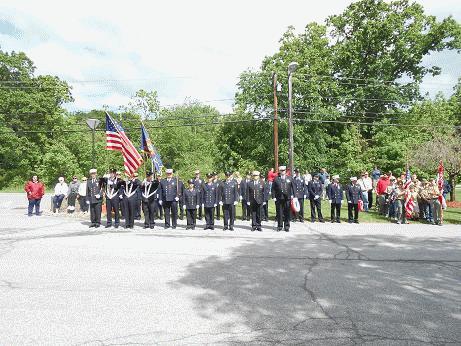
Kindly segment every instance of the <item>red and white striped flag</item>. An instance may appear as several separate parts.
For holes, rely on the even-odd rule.
[[[415,202],[413,197],[410,191],[409,192],[409,187],[412,183],[411,174],[409,170],[410,169],[407,169],[406,174],[406,180],[404,185],[404,189],[406,189],[405,200],[404,204],[405,208],[406,216],[408,218],[410,218],[414,209],[415,205]]]
[[[445,197],[444,199],[442,192],[443,194],[444,176],[444,168],[442,160],[440,160],[438,169],[437,182],[438,187],[441,194],[439,197],[439,201],[443,209],[446,209],[447,205],[446,204]]]
[[[112,119],[106,111],[106,150],[112,150],[119,151],[122,153],[124,161],[125,172],[130,175],[137,171],[137,170],[141,165],[143,161],[141,156],[135,147],[126,135],[122,126]]]

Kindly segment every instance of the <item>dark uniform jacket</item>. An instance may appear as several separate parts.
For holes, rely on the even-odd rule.
[[[201,179],[194,179],[194,186],[195,190],[200,191],[201,191],[204,183],[205,182]]]
[[[321,196],[323,191],[323,186],[320,180],[316,181],[315,180],[311,180],[308,184],[309,199],[314,199],[316,195],[317,196]]]
[[[175,178],[171,178],[169,182],[167,178],[165,178],[160,181],[159,194],[159,200],[164,201],[170,202],[175,200],[176,197],[180,197],[181,193],[180,192],[182,184],[183,183],[179,184],[180,186],[178,187],[178,180]]]
[[[92,178],[87,179],[87,193],[86,197],[88,201],[92,204],[97,203],[102,203],[103,197],[103,191],[104,179],[102,178],[100,179],[96,178],[94,184]],[[96,197],[96,195],[99,195],[99,198]]]
[[[158,193],[159,181],[155,180],[150,181],[152,182],[146,181],[141,184],[140,190],[142,195],[142,201],[147,202],[147,201],[151,202],[156,199],[158,198]]]
[[[135,179],[133,180],[128,180],[124,185],[124,197],[129,198],[134,196],[137,198],[138,198],[137,194],[141,185],[139,179]]]
[[[226,180],[221,183],[221,187],[219,191],[220,198],[220,202],[224,204],[233,204],[234,202],[238,202],[239,198],[238,187],[237,183],[235,180],[231,180],[230,182]]]
[[[275,178],[273,183],[272,186],[272,198],[276,198],[278,200],[290,200],[293,196],[294,198],[294,187],[293,182],[291,177],[287,176],[286,175],[284,179],[280,176]]]
[[[358,204],[358,200],[362,200],[362,192],[360,186],[357,184],[350,184],[347,186],[346,193],[347,200],[349,203],[349,201],[353,204]]]
[[[299,199],[303,199],[306,194],[307,196],[307,187],[303,178],[301,177],[297,177],[293,179],[295,193],[295,197]]]
[[[121,191],[122,186],[124,185],[124,181],[122,179],[116,178],[113,179],[109,178],[103,178],[104,180],[104,189],[106,196],[107,199],[119,198]]]
[[[270,198],[271,194],[271,184],[267,181],[265,181],[264,186],[264,199],[265,203],[266,201],[267,203]]]
[[[343,198],[343,189],[341,185],[341,184],[332,183],[328,186],[327,191],[327,195],[328,199],[332,201],[332,203],[338,204],[341,203],[341,202]]]
[[[261,180],[255,180],[257,181],[252,181],[247,184],[247,188],[248,200],[250,203],[263,204],[265,191],[264,182]]]
[[[200,190],[198,190],[194,188],[193,190],[186,189],[183,194],[182,197],[182,205],[185,205],[186,210],[187,209],[196,209],[196,208],[200,203]]]
[[[206,208],[210,208],[213,207],[217,204],[219,200],[218,189],[215,183],[211,183],[211,184],[206,183],[203,187],[202,190],[201,195],[201,199],[202,205],[203,203]]]

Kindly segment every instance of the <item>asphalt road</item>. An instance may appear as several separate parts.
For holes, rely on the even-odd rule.
[[[63,216],[26,217],[24,194],[0,194],[0,345],[201,345],[208,344],[231,345],[346,345],[359,344],[382,345],[432,345],[461,344],[461,226],[449,226],[374,224],[293,224],[291,233],[276,233],[272,222],[266,223],[263,232],[250,232],[248,224],[239,222],[236,232],[189,230],[179,227],[175,230],[145,230],[138,226],[131,232],[88,228],[88,222]]]

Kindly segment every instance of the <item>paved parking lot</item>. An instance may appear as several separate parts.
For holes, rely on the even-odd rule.
[[[248,224],[239,222],[235,232],[188,230],[180,226],[175,230],[145,230],[140,227],[128,232],[122,230],[89,229],[87,221],[53,214],[30,218],[25,215],[25,195],[0,193],[0,345],[48,344],[99,345],[151,344],[174,345],[208,344],[283,345],[337,345],[361,344],[386,345],[461,344],[461,226],[447,226],[376,224],[294,224],[290,233],[276,233],[273,222],[265,223],[263,232],[250,232]]]

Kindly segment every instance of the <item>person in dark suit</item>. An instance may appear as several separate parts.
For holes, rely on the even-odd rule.
[[[215,209],[218,204],[219,199],[217,186],[213,181],[213,173],[206,174],[208,179],[207,183],[203,185],[202,189],[201,198],[202,206],[204,207],[206,224],[204,228],[205,230],[208,229],[214,230],[214,217]]]
[[[104,181],[97,178],[97,169],[90,169],[90,178],[87,182],[87,193],[86,198],[90,208],[90,215],[91,223],[89,227],[93,227],[97,228],[100,227],[101,221],[101,216],[103,196],[103,185]]]
[[[261,214],[262,208],[264,201],[264,182],[260,178],[260,171],[253,171],[252,175],[253,179],[250,183],[247,184],[247,193],[248,199],[247,204],[249,207],[251,215],[252,226],[251,231],[262,231],[261,224]]]
[[[138,188],[137,192],[136,193],[136,198],[135,215],[135,219],[137,220],[141,220],[141,216],[142,200],[142,194],[140,189]],[[141,182],[139,178],[138,179],[139,175],[137,172],[134,172],[133,175],[134,179],[138,185],[139,186],[141,186]]]
[[[104,189],[106,197],[106,202],[107,222],[105,228],[110,228],[112,225],[112,211],[114,212],[114,216],[115,222],[114,227],[118,229],[120,222],[119,212],[120,206],[120,194],[123,183],[123,180],[117,177],[115,169],[111,169],[108,177],[104,178]]]
[[[178,194],[179,200],[177,204],[178,205],[179,213],[179,219],[182,220],[184,219],[184,214],[185,210],[183,208],[181,203],[179,202],[182,200],[182,196],[184,192],[185,188],[185,187],[182,181],[180,180],[178,180]]]
[[[219,204],[223,207],[224,226],[223,231],[230,229],[232,232],[234,229],[235,213],[236,211],[235,206],[237,205],[239,198],[238,185],[235,179],[233,179],[232,174],[229,170],[225,173],[226,179],[221,183],[219,191]]]
[[[343,197],[343,189],[339,181],[339,175],[333,175],[333,182],[328,186],[327,191],[327,196],[329,200],[331,207],[331,222],[333,223],[335,222],[340,223],[340,213]]]
[[[136,210],[138,202],[138,191],[141,185],[140,181],[133,176],[134,175],[129,175],[124,187],[124,195],[123,199],[125,204],[125,228],[130,229],[128,228],[134,229],[134,222],[136,214]]]
[[[279,166],[279,176],[275,178],[272,186],[272,197],[276,205],[277,221],[277,232],[281,231],[283,227],[285,232],[289,232],[290,226],[290,203],[294,196],[294,188],[292,178],[286,175],[286,166]]]
[[[194,184],[195,190],[199,192],[199,194],[201,193],[204,182],[200,177],[200,171],[198,170],[195,171],[195,175]],[[201,220],[202,220],[203,216],[203,209],[200,203],[198,211],[198,219]]]
[[[248,203],[247,188],[247,184],[252,181],[251,180],[251,172],[247,172],[246,179],[242,179],[242,180],[240,184],[240,199],[242,203],[242,221],[249,220],[250,220],[250,215],[248,206],[247,201]]]
[[[311,212],[311,222],[315,222],[316,218],[316,210],[319,222],[323,223],[324,221],[321,208],[321,197],[323,193],[323,186],[319,179],[321,175],[315,174],[312,180],[308,184],[308,190],[310,202]]]
[[[147,228],[154,229],[155,225],[155,217],[154,219],[155,211],[155,207],[157,196],[159,184],[158,180],[153,178],[153,172],[146,172],[146,179],[142,183],[140,188],[142,199],[142,207],[145,219],[144,226],[145,230]]]
[[[294,171],[295,173],[293,180],[295,195],[299,202],[300,208],[299,212],[294,215],[294,220],[298,219],[300,222],[304,222],[304,203],[306,196],[308,193],[304,178],[301,175],[299,169],[296,168]]]
[[[196,187],[194,178],[188,181],[188,189],[185,189],[182,198],[182,206],[186,213],[187,224],[186,229],[195,229],[196,223],[197,213],[197,209],[198,211],[200,205],[200,201],[201,189],[199,191]]]
[[[159,204],[163,207],[164,211],[165,219],[165,230],[171,226],[174,230],[177,227],[178,209],[177,205],[179,201],[179,193],[178,188],[179,180],[173,177],[173,169],[169,168],[170,169],[166,169],[166,178],[160,181],[159,196]]]
[[[351,223],[353,222],[359,224],[358,218],[359,210],[358,206],[359,200],[362,200],[362,191],[360,187],[357,183],[357,177],[350,177],[351,183],[347,187],[346,192],[346,196],[348,203],[348,222]]]
[[[163,218],[163,208],[159,203],[159,189],[157,189],[157,192],[154,205],[155,211],[155,218],[158,219],[162,220]],[[160,184],[161,177],[159,176],[158,176],[154,179]]]
[[[272,182],[266,181],[263,175],[262,177],[261,177],[264,182],[264,201],[262,209],[262,220],[267,222],[269,217],[268,208],[269,201],[271,194],[271,192]]]

